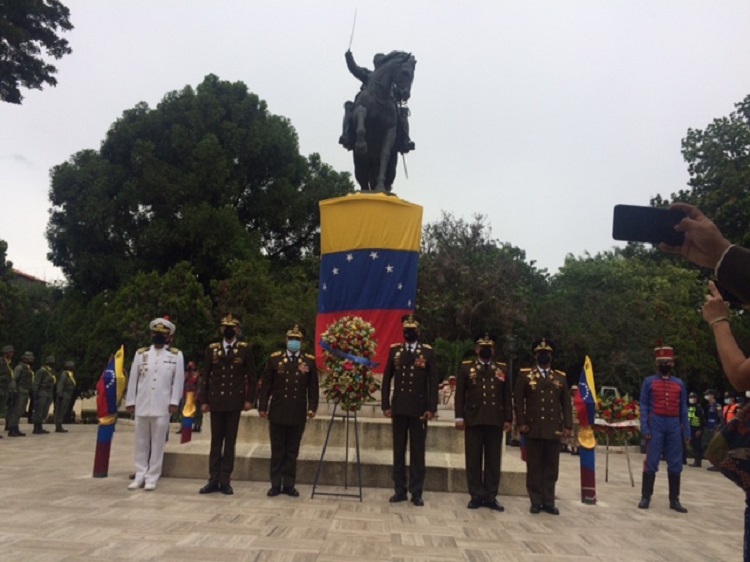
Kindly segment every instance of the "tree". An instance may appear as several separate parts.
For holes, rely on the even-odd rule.
[[[112,125],[99,151],[83,150],[53,169],[50,197],[53,207],[47,231],[51,261],[62,269],[74,287],[90,295],[117,288],[120,283],[140,271],[164,272],[181,261],[189,261],[203,286],[209,291],[212,280],[227,278],[234,264],[262,253],[277,263],[296,263],[317,249],[320,199],[346,194],[352,187],[348,174],[335,172],[314,154],[307,158],[300,156],[296,132],[287,119],[268,113],[266,105],[241,82],[229,83],[210,75],[194,90],[190,87],[167,94],[154,110],[142,103],[127,111]]]
[[[19,305],[19,290],[12,284],[13,279],[12,262],[6,260],[8,246],[4,240],[0,240],[0,347],[12,343],[17,335],[18,322],[21,315],[21,308]]]
[[[72,30],[73,26],[69,20],[69,9],[58,0],[0,0],[0,100],[11,103],[20,104],[23,98],[20,88],[42,89],[43,84],[54,86],[58,83],[54,75],[57,71],[56,67],[44,60],[41,55],[43,49],[47,56],[59,59],[72,52],[67,40],[58,36],[59,32]]]
[[[689,129],[686,136],[682,141],[682,154],[688,165],[690,188],[672,193],[669,199],[657,195],[651,202],[655,205],[665,205],[675,201],[684,201],[698,206],[716,223],[727,238],[736,243],[746,246],[750,245],[750,189],[750,94],[734,106],[736,110],[727,117],[717,118],[703,130]]]
[[[526,262],[524,251],[491,238],[491,232],[482,215],[476,215],[471,223],[445,212],[440,220],[424,227],[419,269],[417,302],[418,312],[424,319],[426,331],[432,340],[437,337],[450,341],[460,341],[473,338],[480,331],[488,331],[502,339],[509,333],[520,334],[528,321],[531,299],[545,291],[545,274]]]

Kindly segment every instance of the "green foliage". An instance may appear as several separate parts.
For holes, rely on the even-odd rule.
[[[194,90],[190,87],[167,94],[154,110],[143,102],[124,112],[109,130],[100,151],[84,150],[53,169],[50,197],[53,207],[47,231],[51,261],[62,269],[75,288],[92,296],[104,290],[114,290],[138,272],[153,271],[163,273],[181,261],[189,261],[203,286],[208,290],[213,280],[228,278],[234,263],[264,255],[277,262],[296,263],[316,249],[318,243],[319,200],[344,194],[352,188],[348,175],[333,171],[315,153],[306,159],[299,154],[296,132],[286,118],[269,114],[266,105],[241,82],[229,83],[210,75]]]
[[[17,335],[18,324],[21,318],[21,310],[19,306],[19,293],[17,289],[12,283],[13,278],[12,267],[12,263],[6,260],[8,244],[3,240],[0,240],[0,343],[0,347],[13,343]],[[20,345],[15,342],[15,346]]]
[[[714,357],[706,351],[710,348],[710,336],[697,310],[704,294],[704,285],[697,271],[665,263],[656,263],[650,260],[636,257],[624,258],[621,250],[577,258],[570,257],[551,281],[549,295],[539,304],[544,313],[532,322],[541,331],[546,328],[548,336],[558,343],[555,353],[555,365],[576,379],[586,354],[592,358],[597,386],[606,385],[618,386],[622,392],[637,394],[643,378],[654,371],[653,349],[659,340],[676,348],[677,368],[689,387],[703,389],[716,374],[718,366]]]
[[[475,344],[473,340],[449,341],[439,337],[434,340],[432,346],[435,352],[438,368],[439,381],[446,381],[450,375],[457,375],[459,366],[464,359],[473,354],[475,348]]]
[[[11,103],[20,104],[23,98],[20,88],[42,89],[43,84],[55,86],[57,81],[54,75],[58,70],[41,57],[42,49],[47,56],[59,59],[71,52],[68,41],[57,36],[59,32],[72,30],[73,27],[69,20],[69,9],[58,0],[0,0],[0,100]]]
[[[418,283],[418,314],[423,318],[428,339],[438,336],[450,341],[472,340],[477,333],[488,331],[500,338],[522,328],[528,321],[532,298],[544,292],[546,274],[525,261],[525,255],[522,250],[491,238],[491,232],[482,215],[476,215],[470,224],[445,212],[440,221],[424,226]]]

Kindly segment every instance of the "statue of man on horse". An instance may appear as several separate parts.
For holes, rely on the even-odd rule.
[[[398,153],[406,154],[416,147],[410,138],[408,120],[409,110],[406,104],[410,96],[416,61],[410,53],[395,50],[386,55],[379,53],[373,58],[374,70],[357,66],[350,50],[345,55],[347,66],[351,73],[363,83],[354,101],[346,101],[342,135],[339,141],[347,150],[354,150],[355,176],[362,190],[383,191],[390,192],[395,175]]]

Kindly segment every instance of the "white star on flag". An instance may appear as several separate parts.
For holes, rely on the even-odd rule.
[[[402,290],[403,289],[403,285],[404,284],[400,283],[399,282],[397,286],[398,290]]]
[[[370,258],[374,260],[374,259],[378,259],[378,253],[374,251],[372,252],[369,253]]]
[[[349,253],[348,253],[346,257],[347,262],[351,262],[354,258],[353,259],[353,254]]]
[[[335,267],[334,267],[332,271],[333,275],[338,275],[339,271],[339,269]]]
[[[394,269],[392,265],[387,265],[386,268],[387,273],[392,273]]]

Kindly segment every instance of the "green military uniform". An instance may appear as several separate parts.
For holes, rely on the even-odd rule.
[[[504,425],[512,422],[512,408],[510,383],[505,372],[506,365],[493,359],[485,360],[478,358],[464,361],[459,368],[455,396],[455,410],[456,422],[464,421],[466,478],[471,500],[469,507],[473,509],[485,505],[494,509],[503,510],[495,501],[499,490],[503,432]],[[494,348],[494,340],[486,339],[493,342],[484,344],[478,341],[478,345]]]
[[[9,436],[26,436],[19,429],[20,420],[26,412],[33,381],[34,374],[28,362],[33,362],[34,358],[33,353],[26,351],[22,357],[22,361],[18,363],[14,370],[14,380],[16,393],[15,404],[8,416],[8,424]]]
[[[224,490],[231,494],[230,480],[235,460],[235,447],[241,413],[247,404],[253,404],[255,400],[257,382],[256,367],[249,344],[236,339],[234,331],[229,341],[225,340],[210,344],[205,352],[204,367],[201,382],[200,403],[209,407],[211,424],[211,443],[209,459],[209,483],[200,492],[207,493]],[[238,329],[239,323],[231,314],[222,319],[222,328]]]
[[[54,417],[55,421],[56,431],[62,433],[67,432],[62,425],[64,421],[64,415],[68,412],[75,389],[76,383],[73,371],[74,364],[71,360],[65,363],[64,368],[59,375],[57,385],[57,394]]]
[[[390,499],[391,503],[407,500],[406,451],[408,441],[410,451],[408,488],[416,505],[423,505],[422,494],[426,472],[425,453],[427,422],[423,417],[427,411],[434,416],[437,410],[438,396],[438,384],[437,365],[434,350],[428,345],[417,341],[391,345],[382,381],[381,396],[381,407],[383,412],[391,412],[393,441],[393,475],[395,495]],[[404,330],[417,330],[420,324],[409,315],[401,319]],[[391,398],[391,385],[393,385],[393,395]]]
[[[308,416],[317,412],[319,397],[319,384],[314,355],[286,350],[273,353],[270,357],[263,372],[260,385],[258,410],[262,414],[267,412],[271,445],[270,479],[272,488],[269,494],[274,495],[280,491],[295,496],[296,468],[300,445]],[[303,337],[296,329],[287,332],[287,337]]]
[[[9,410],[9,403],[11,396],[15,392],[15,388],[13,376],[13,371],[10,363],[15,349],[9,345],[2,348],[0,359],[0,419],[6,418],[6,430],[8,429],[7,424],[7,417]]]
[[[572,430],[572,406],[565,373],[537,365],[529,369],[521,369],[515,388],[515,404],[517,421],[519,428],[525,428],[527,469],[527,489],[534,514],[542,510],[558,513],[555,503],[555,487],[559,472],[560,439],[564,430]],[[552,347],[544,341],[534,348],[536,353],[540,345],[551,354]]]
[[[32,391],[34,399],[34,410],[33,417],[34,429],[33,434],[39,434],[50,433],[41,426],[47,419],[57,383],[57,377],[53,367],[55,362],[54,358],[50,356],[46,358],[44,366],[37,370],[34,377],[32,387]]]

